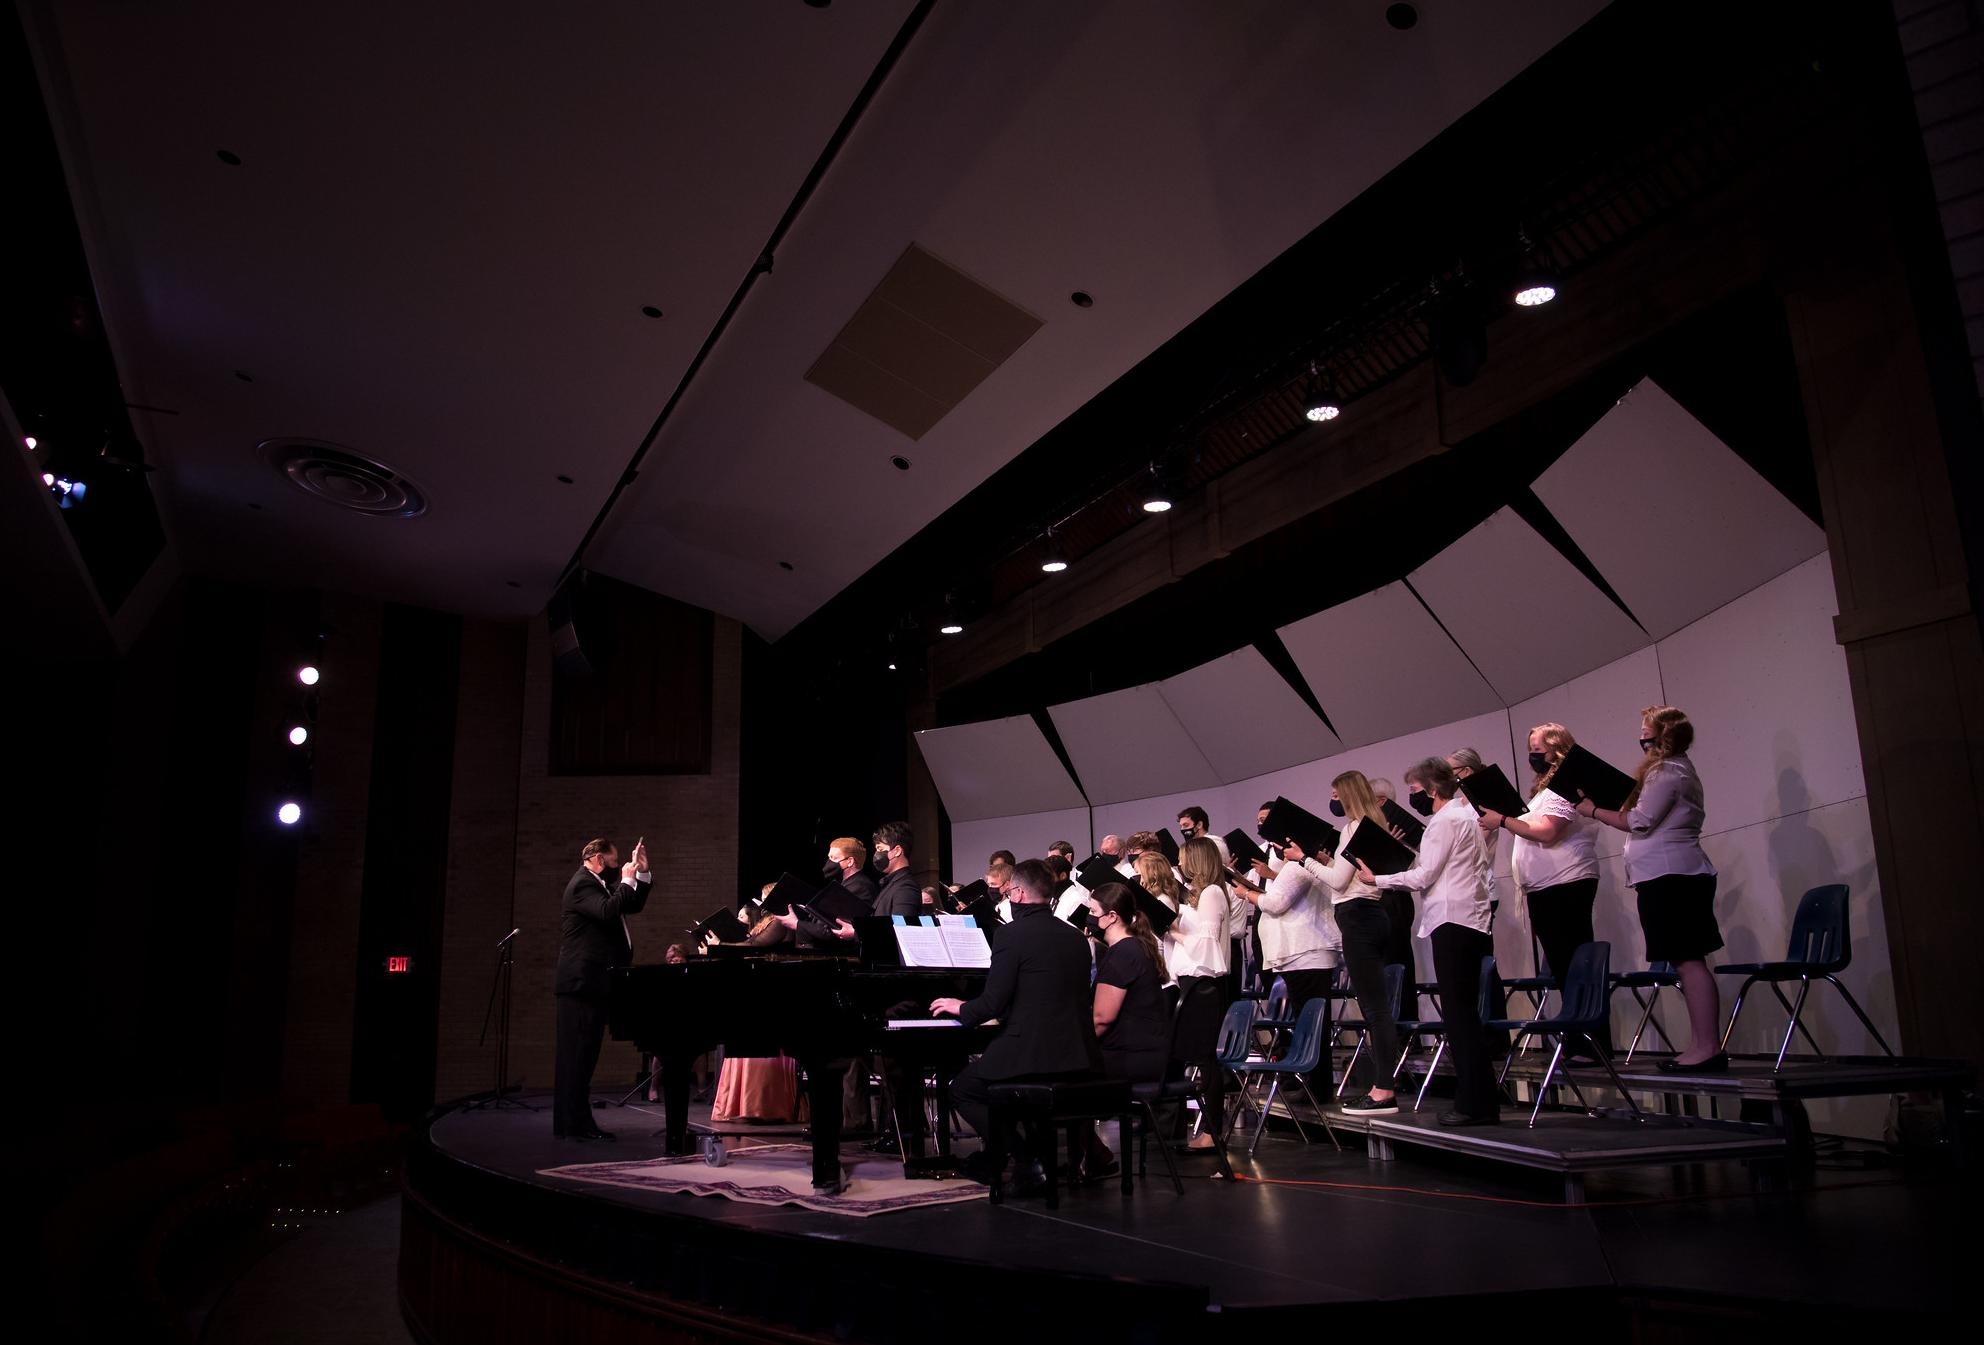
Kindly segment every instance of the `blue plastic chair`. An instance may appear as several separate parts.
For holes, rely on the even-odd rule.
[[[1847,886],[1835,884],[1813,888],[1803,896],[1796,911],[1785,959],[1775,962],[1724,965],[1716,968],[1717,974],[1746,977],[1738,992],[1720,1046],[1726,1050],[1748,991],[1758,980],[1767,983],[1790,1016],[1772,1072],[1781,1071],[1794,1030],[1803,1034],[1821,1060],[1827,1057],[1801,1023],[1801,1015],[1814,977],[1832,983],[1887,1056],[1895,1055],[1861,1007],[1836,976],[1851,963]],[[1787,999],[1779,984],[1797,979],[1801,986],[1795,1005]]]
[[[1368,1025],[1361,1017],[1337,1019],[1335,1032],[1353,1031],[1357,1033],[1352,1054],[1336,1086],[1334,1095],[1340,1098],[1354,1068],[1369,1040]],[[1384,990],[1394,1022],[1398,1020],[1407,968],[1400,964],[1388,964],[1383,968]],[[1385,1087],[1381,1081],[1376,1086]]]
[[[1489,1030],[1510,1030],[1536,1034],[1555,1041],[1552,1058],[1537,1089],[1529,1125],[1534,1128],[1545,1095],[1556,1075],[1568,1040],[1581,1037],[1611,1077],[1613,1084],[1626,1100],[1636,1121],[1646,1117],[1620,1078],[1601,1042],[1609,1037],[1609,1003],[1612,987],[1609,972],[1610,943],[1598,941],[1581,945],[1574,954],[1561,987],[1559,1013],[1548,1018],[1496,1019],[1483,1024]],[[1563,1076],[1587,1111],[1591,1110],[1575,1080],[1567,1073]],[[1500,1078],[1505,1081],[1509,1070],[1506,1061]]]
[[[1273,1078],[1270,1091],[1261,1111],[1261,1122],[1247,1151],[1251,1157],[1266,1129],[1266,1121],[1285,1077],[1294,1080],[1317,1113],[1332,1144],[1340,1151],[1341,1146],[1322,1107],[1318,1104],[1309,1083],[1310,1076],[1318,1069],[1328,1069],[1324,1028],[1328,1002],[1319,998],[1306,1002],[1297,1016],[1287,1051],[1278,1059],[1251,1062],[1247,1087],[1262,1074]],[[1299,1118],[1290,1107],[1287,1112],[1304,1144],[1310,1142]]]

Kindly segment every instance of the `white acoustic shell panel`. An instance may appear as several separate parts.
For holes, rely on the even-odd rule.
[[[1087,802],[1031,716],[1018,716],[993,721],[920,731],[914,736],[952,821],[1011,816],[1042,811],[1085,807]]]
[[[1075,847],[1077,863],[1093,851],[1090,839],[1090,816],[1086,807],[952,823],[952,866],[949,881],[961,885],[982,876],[987,859],[997,849],[1011,850],[1018,859],[1043,858],[1049,845],[1065,839]]]
[[[1501,709],[1501,700],[1405,584],[1399,581],[1282,628],[1277,632],[1346,748],[1398,736],[1428,725],[1459,720]]]
[[[1641,382],[1534,483],[1534,492],[1653,637],[1659,639],[1825,550],[1824,532],[1651,380]]]
[[[1091,805],[1158,796],[1174,790],[1188,790],[1217,785],[1218,775],[1154,684],[1145,685],[1050,707],[1049,713]]]
[[[1652,643],[1651,638],[1562,554],[1510,509],[1504,508],[1456,541],[1407,578],[1505,703],[1514,703]]]
[[[1255,648],[1249,646],[1157,684],[1162,697],[1222,781],[1238,780],[1340,751],[1342,744],[1301,697]]]

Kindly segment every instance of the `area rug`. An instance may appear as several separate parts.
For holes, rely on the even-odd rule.
[[[566,1165],[540,1170],[539,1175],[643,1191],[717,1197],[763,1205],[793,1205],[831,1214],[864,1217],[927,1206],[984,1199],[987,1188],[969,1180],[905,1180],[899,1161],[869,1156],[842,1156],[850,1180],[841,1195],[817,1195],[811,1188],[811,1147],[801,1144],[765,1144],[730,1149],[730,1161],[723,1167],[708,1166],[700,1156]]]

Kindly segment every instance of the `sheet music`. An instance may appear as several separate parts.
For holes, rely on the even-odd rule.
[[[943,942],[946,960],[942,965],[961,968],[989,969],[992,951],[983,933],[975,927],[944,926],[938,930]]]
[[[939,913],[936,918],[940,928],[946,926],[976,928],[976,921],[972,916],[961,914],[949,914]]]
[[[961,1022],[954,1018],[938,1018],[936,1019],[890,1019],[886,1021],[886,1028],[893,1029],[929,1028],[949,1027],[954,1028],[963,1026]]]
[[[899,926],[894,929],[903,967],[989,969],[990,948],[982,932],[974,927],[946,924],[935,926]]]

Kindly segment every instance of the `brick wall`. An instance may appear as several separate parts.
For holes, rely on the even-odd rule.
[[[1894,8],[1967,334],[1979,395],[1984,398],[1984,4],[1977,0],[1894,0]]]
[[[331,631],[323,655],[315,745],[313,790],[298,848],[286,1003],[282,1091],[286,1101],[311,1105],[341,1105],[349,1100],[361,897],[379,662],[382,607],[376,601],[327,595],[323,606],[325,625]]]
[[[548,632],[542,620],[530,622],[524,673],[516,800],[513,923],[521,929],[516,952],[511,1077],[532,1088],[548,1087],[552,1079],[555,1015],[552,981],[558,950],[559,900],[587,839],[604,834],[621,846],[624,858],[637,836],[645,835],[658,879],[647,910],[630,920],[638,960],[659,960],[662,947],[697,919],[736,897],[742,627],[731,619],[717,618],[714,643],[712,770],[707,776],[553,777],[548,771],[552,668]],[[461,1093],[484,1087],[489,1056],[444,1045],[443,1057],[454,1062],[448,1079],[468,1083]],[[596,1077],[602,1087],[636,1076],[637,1059],[631,1047],[608,1042]],[[450,881],[449,925],[454,927],[458,894]],[[472,954],[468,972],[487,978]],[[444,1012],[443,1037],[458,1028]]]

